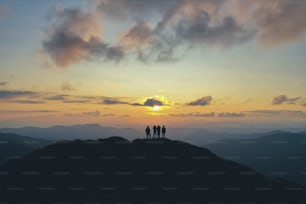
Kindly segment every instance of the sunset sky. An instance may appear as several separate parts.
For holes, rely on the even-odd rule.
[[[119,127],[142,127],[148,124],[158,123],[173,127],[204,127],[208,125],[219,126],[243,127],[248,125],[281,127],[304,127],[306,122],[306,0],[104,0],[30,0],[26,1],[14,0],[0,0],[0,127],[42,126],[95,123]]]

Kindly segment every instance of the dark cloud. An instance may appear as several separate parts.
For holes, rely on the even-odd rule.
[[[274,97],[272,101],[273,106],[274,105],[278,105],[286,103],[287,104],[296,104],[297,101],[301,99],[301,97],[290,98],[286,95],[281,95]]]
[[[123,101],[113,98],[106,98],[108,99],[104,99],[102,102],[102,104],[109,105],[125,104],[129,104],[129,102]]]
[[[0,99],[9,99],[21,97],[35,97],[39,94],[37,92],[29,91],[9,90],[0,90]]]
[[[128,18],[129,17],[131,17],[135,19],[141,19],[154,15],[161,13],[162,13],[176,4],[182,0],[165,0],[167,1],[161,0],[127,0],[129,1],[123,0],[112,0],[108,1],[102,0],[96,0],[96,4],[98,9],[102,14],[117,20],[124,20]]]
[[[0,110],[1,113],[57,113],[62,111],[54,110]]]
[[[68,95],[56,95],[52,96],[46,97],[46,100],[61,101],[66,100],[66,97],[70,96]]]
[[[6,81],[1,81],[0,84],[0,86],[5,86],[9,83]]]
[[[83,112],[82,115],[89,116],[97,117],[101,115],[100,111],[97,110],[93,112]]]
[[[247,29],[245,29],[241,26],[239,26],[233,17],[225,17],[221,23],[216,25],[212,25],[211,18],[207,12],[203,11],[201,12],[191,18],[183,18],[178,24],[176,28],[176,36],[182,41],[194,44],[199,44],[197,43],[203,44],[214,45],[229,46],[233,44],[240,43],[246,41],[252,37],[254,33]]]
[[[244,113],[240,113],[230,112],[222,112],[224,113],[219,113],[218,116],[221,117],[225,117],[234,118],[243,117],[246,115]]]
[[[42,104],[47,103],[43,101],[39,101],[27,100],[12,100],[14,101],[10,101],[10,102],[22,104]]]
[[[73,103],[80,104],[91,103],[91,100],[64,100],[63,103]]]
[[[149,98],[144,102],[143,106],[151,106],[149,107],[158,106],[163,106],[164,104],[161,100],[154,98]]]
[[[215,113],[213,112],[209,113],[196,113],[180,114],[171,114],[168,116],[177,117],[215,117]]]
[[[129,105],[134,106],[143,106],[143,104],[137,103],[132,103]]]
[[[250,110],[245,112],[258,115],[276,116],[284,115],[285,116],[293,116],[304,117],[306,116],[306,112],[305,111],[295,110]]]
[[[98,17],[93,12],[85,12],[78,8],[76,9],[70,9],[54,10],[51,15],[51,22],[48,31],[48,37],[42,44],[44,52],[47,53],[55,64],[61,67],[66,67],[81,60],[86,60],[94,58],[102,58],[106,60],[119,61],[124,58],[124,52],[119,46],[112,46],[103,42],[101,38],[102,32],[101,24]]]
[[[188,103],[186,103],[186,105],[193,106],[205,106],[210,105],[213,99],[211,96],[207,96],[203,97],[194,101],[192,101]]]

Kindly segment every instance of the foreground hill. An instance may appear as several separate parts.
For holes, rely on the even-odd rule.
[[[31,138],[31,137],[24,136],[8,133],[0,133],[0,163],[1,163],[8,159],[23,157],[25,155],[37,149],[45,146],[52,143],[51,141],[47,140]]]
[[[222,140],[216,143],[205,145],[204,146],[221,156],[250,166],[258,171],[271,176],[283,178],[306,186],[306,164],[305,160],[306,150],[306,133],[275,132],[265,136],[253,139],[226,140]]]
[[[250,168],[231,161],[227,161],[218,157],[206,149],[190,145],[186,143],[164,139],[150,141],[138,139],[131,142],[119,137],[106,138],[108,139],[82,141],[78,140],[71,142],[63,142],[48,146],[29,155],[23,159],[9,161],[0,167],[0,202],[17,203],[123,203],[208,203],[212,202],[233,203],[273,203],[297,203],[306,202],[305,189],[281,180],[269,178],[255,172]]]

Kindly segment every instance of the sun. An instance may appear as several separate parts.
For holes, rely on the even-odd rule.
[[[160,110],[160,106],[156,105],[154,106],[153,107],[153,111],[159,111]]]

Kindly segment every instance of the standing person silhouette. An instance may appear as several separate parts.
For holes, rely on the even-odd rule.
[[[157,134],[158,138],[160,138],[161,128],[158,124],[157,129]]]
[[[162,134],[163,138],[165,138],[166,130],[165,126],[163,124],[162,130]]]
[[[153,138],[155,138],[156,137],[157,129],[156,125],[154,125],[153,128]]]
[[[150,131],[150,127],[148,125],[147,128],[145,130],[147,138],[148,139],[152,138],[151,137]]]

